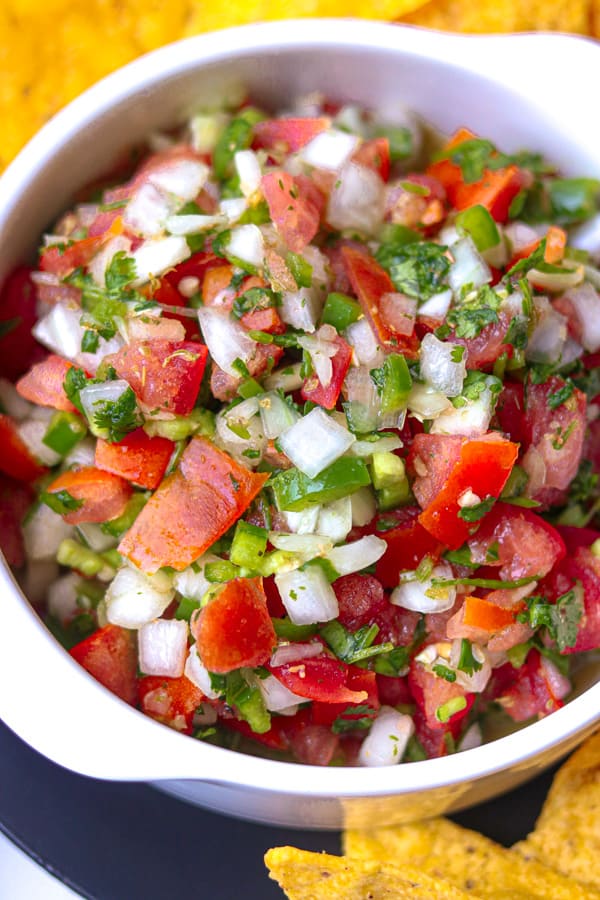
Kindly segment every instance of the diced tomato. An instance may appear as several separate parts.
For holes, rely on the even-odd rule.
[[[450,460],[456,455],[456,440],[453,436],[427,435],[418,435],[415,439],[411,453],[411,463],[418,476],[413,489],[420,502],[423,495],[420,490],[428,478],[436,478],[435,471],[444,468],[445,482],[432,499],[428,501],[419,517],[420,523],[435,537],[451,549],[458,549],[478,526],[478,522],[470,522],[460,517],[460,499],[468,490],[481,498],[498,497],[507,481],[518,454],[518,446],[493,433],[478,438],[461,440],[458,458],[448,470],[447,459],[439,451],[443,441],[447,442]]]
[[[544,261],[549,264],[560,264],[563,258],[567,240],[567,235],[564,229],[552,224],[548,229],[546,236],[546,243],[544,255]]]
[[[157,720],[187,734],[191,734],[193,729],[193,718],[198,708],[206,699],[201,691],[185,676],[174,678],[162,676],[145,676],[138,679],[138,689],[141,708],[144,713]]]
[[[341,254],[350,284],[361,305],[362,310],[372,326],[378,339],[387,350],[392,350],[413,358],[417,355],[419,342],[415,336],[398,336],[391,329],[381,313],[380,306],[382,295],[395,292],[395,288],[387,272],[366,252],[350,246],[342,246]]]
[[[43,249],[40,255],[39,266],[41,270],[63,278],[70,274],[76,268],[88,266],[92,259],[101,248],[106,239],[103,233],[92,237],[87,237],[69,244],[69,240],[65,238],[65,245],[51,245]]]
[[[126,480],[118,476],[94,467],[84,467],[66,471],[57,477],[46,489],[48,493],[57,493],[65,490],[72,498],[82,503],[77,509],[65,513],[63,517],[66,522],[74,525],[82,523],[100,523],[119,517],[124,512],[133,489]]]
[[[35,404],[69,412],[76,412],[76,408],[67,397],[64,390],[64,383],[66,375],[73,364],[67,360],[54,354],[50,354],[47,358],[36,364],[24,375],[20,378],[16,385],[17,390],[22,397]]]
[[[385,588],[392,589],[398,585],[400,571],[415,570],[425,555],[437,560],[443,549],[443,545],[421,525],[418,519],[420,512],[419,507],[411,506],[392,511],[379,516],[373,528],[369,527],[369,533],[373,533],[386,540],[387,550],[377,563],[375,575]],[[384,530],[378,530],[378,524],[386,526]]]
[[[376,678],[379,698],[381,703],[389,706],[410,705],[413,699],[408,685],[408,681],[406,677],[396,677],[381,675],[377,674]]]
[[[498,321],[484,327],[475,338],[461,338],[451,337],[452,343],[465,347],[464,360],[468,370],[490,369],[493,363],[504,353],[510,358],[513,352],[512,345],[505,343],[505,339],[511,324],[511,317],[501,311],[498,316]]]
[[[505,503],[497,503],[490,513],[484,519],[478,532],[469,539],[469,546],[473,560],[491,566],[499,567],[500,578],[507,581],[534,576],[545,576],[565,555],[566,551],[564,542],[556,529],[542,518],[530,510]],[[488,552],[491,546],[497,546],[497,559],[490,561]]]
[[[229,264],[225,264],[208,268],[202,281],[202,301],[205,306],[214,306],[218,305],[225,309],[231,309],[232,303],[235,296],[235,289],[231,289],[231,283],[234,272],[234,268]],[[229,289],[230,295],[228,302],[224,302],[222,294]],[[220,302],[216,303],[218,298],[220,298]]]
[[[205,667],[212,672],[225,673],[244,666],[255,667],[267,662],[277,641],[267,606],[267,602],[260,578],[247,579],[239,578],[227,583],[220,593],[202,609],[193,626],[193,631],[196,638],[199,655]]]
[[[497,632],[515,622],[516,609],[504,608],[486,599],[470,595],[465,598],[463,608],[463,625],[474,627],[489,632]]]
[[[320,220],[320,212],[312,199],[308,198],[302,184],[287,172],[275,171],[262,176],[261,183],[262,190],[269,209],[270,216],[290,250],[297,253],[301,252],[310,242],[318,231]]]
[[[502,390],[499,395],[495,413],[498,419],[501,428],[512,441],[521,444],[525,444],[527,438],[525,420],[525,404],[524,387],[522,383],[518,382],[505,381]]]
[[[0,337],[0,375],[12,381],[27,370],[37,352],[41,349],[32,334],[32,329],[37,319],[36,306],[36,291],[30,277],[32,270],[23,266],[14,270],[5,281],[0,291],[0,323],[6,331]]]
[[[166,306],[185,308],[187,305],[187,298],[184,298],[176,288],[167,280],[167,275],[161,279],[152,296],[155,301]],[[198,321],[196,317],[192,318],[186,315],[180,315],[172,311],[162,310],[162,318],[173,319],[180,322],[183,326],[185,330],[185,336],[187,340],[192,340],[198,337],[200,333]]]
[[[388,601],[383,591],[382,585],[377,579],[370,575],[350,574],[337,579],[332,586],[337,598],[339,606],[338,620],[348,629],[353,632],[365,625],[371,624],[379,612],[388,607]]]
[[[371,671],[350,665],[346,683],[348,689],[358,692],[366,692],[367,696],[360,704],[358,712],[355,706],[343,702],[338,704],[327,702],[313,701],[312,708],[312,718],[315,724],[319,724],[331,726],[338,717],[347,721],[359,719],[369,715],[373,716],[380,707],[377,684],[376,673]]]
[[[69,651],[72,657],[98,681],[123,700],[132,705],[136,705],[138,697],[137,680],[137,654],[135,633],[115,625],[108,624],[77,644]]]
[[[254,124],[254,133],[256,145],[263,148],[276,149],[280,148],[293,152],[297,151],[330,126],[330,120],[326,117],[267,119]]]
[[[331,342],[336,344],[336,353],[331,357],[332,373],[330,383],[324,387],[316,374],[310,375],[305,381],[301,391],[302,398],[306,401],[311,401],[329,410],[334,409],[340,395],[343,383],[351,363],[352,355],[352,347],[339,335]]]
[[[567,554],[572,557],[579,547],[590,547],[596,540],[600,539],[600,532],[592,528],[587,527],[583,527],[556,525],[556,529],[565,543]]]
[[[525,431],[528,443],[541,458],[545,467],[544,481],[542,487],[533,494],[534,498],[544,500],[543,490],[552,488],[560,490],[567,488],[577,472],[581,459],[586,428],[586,397],[579,389],[575,388],[568,398],[553,409],[549,404],[549,400],[566,387],[564,380],[558,376],[551,376],[544,384],[528,383],[526,390]]]
[[[538,651],[534,649],[529,652],[525,663],[518,669],[512,668],[512,678],[501,694],[496,697],[496,702],[500,703],[504,710],[514,721],[519,722],[525,721],[535,716],[542,717],[554,711],[563,706],[562,700],[556,696],[544,668],[543,659]]]
[[[0,454],[0,471],[19,481],[31,482],[46,473],[47,469],[39,464],[20,437],[14,422],[9,416],[0,413],[0,446],[3,450]]]
[[[269,475],[251,472],[202,437],[196,436],[191,441],[182,456],[179,468],[171,475],[165,478],[121,541],[119,550],[145,572],[153,573],[163,566],[170,566],[179,571],[187,567],[225,533],[244,512],[262,488]]]
[[[562,595],[569,592],[578,582],[583,590],[583,598],[584,608],[582,617],[578,624],[577,640],[572,647],[566,647],[563,653],[567,654],[600,648],[600,559],[592,553],[589,546],[575,545],[569,535],[569,556],[562,561],[540,585],[540,591],[551,600],[555,601]]]
[[[369,168],[375,172],[381,177],[383,181],[388,181],[390,172],[390,150],[389,139],[385,137],[379,137],[363,142],[355,152],[352,158],[354,162]]]
[[[476,695],[467,693],[463,687],[457,682],[449,682],[429,671],[425,666],[413,659],[410,668],[408,678],[410,689],[416,703],[424,715],[427,727],[434,730],[447,728],[450,723],[454,724],[461,721],[467,715],[474,701]],[[466,706],[451,716],[447,723],[440,722],[436,715],[436,711],[452,700],[465,697]]]
[[[95,454],[95,465],[100,469],[117,475],[146,489],[154,490],[160,484],[172,455],[175,446],[173,442],[161,437],[148,437],[141,427],[128,434],[121,442],[111,443],[98,439]]]
[[[311,710],[302,710],[292,717],[281,717],[281,728],[288,746],[295,759],[306,764],[324,766],[329,765],[339,747],[339,737],[332,732],[329,726],[312,723]]]
[[[238,732],[246,738],[253,740],[273,750],[284,751],[289,748],[289,742],[287,738],[287,724],[284,717],[273,718],[271,727],[268,731],[261,733],[255,733],[246,721],[233,718],[221,719],[220,723],[228,729]]]
[[[240,319],[242,325],[248,330],[253,330],[260,331],[272,334],[281,334],[285,332],[286,326],[276,309],[272,307],[262,309],[256,309],[246,313]]]
[[[208,347],[197,342],[160,340],[133,341],[105,360],[115,368],[118,375],[129,383],[141,403],[151,410],[159,409],[180,415],[188,415],[193,409],[201,383],[208,355]]]
[[[21,525],[24,517],[33,499],[33,493],[28,486],[4,475],[0,475],[0,548],[8,564],[15,567],[20,567],[25,561],[25,552]]]
[[[211,268],[223,266],[223,259],[210,252],[204,251],[199,251],[177,265],[165,274],[161,280],[161,284],[167,283],[179,293],[178,289],[181,281],[184,278],[194,277],[198,279],[200,285],[202,285],[205,275]]]
[[[275,582],[273,575],[263,579],[263,587],[265,591],[269,613],[273,618],[280,618],[287,615],[287,611],[281,599],[281,596]]]
[[[436,179],[443,187],[452,203],[457,186],[463,182],[461,167],[446,158],[442,158],[428,166],[426,170],[427,175]],[[461,127],[451,137],[443,148],[443,152],[446,153],[463,143],[474,139],[476,135],[468,129]]]
[[[368,699],[368,693],[365,689],[353,690],[347,685],[350,674],[349,667],[337,659],[325,656],[300,660],[279,666],[267,666],[270,672],[293,693],[305,698],[326,703],[359,704]]]

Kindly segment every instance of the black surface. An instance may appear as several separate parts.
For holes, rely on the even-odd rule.
[[[201,810],[142,784],[104,782],[79,776],[54,765],[24,744],[0,722],[0,828],[42,865],[84,896],[96,900],[170,900],[175,897],[204,897],[216,900],[282,900],[282,892],[268,879],[262,858],[267,847],[291,843],[304,849],[340,853],[337,833],[297,831],[253,825]],[[535,821],[551,779],[549,772],[517,790],[452,818],[507,845],[525,836]]]

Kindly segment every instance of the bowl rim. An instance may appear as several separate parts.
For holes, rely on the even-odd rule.
[[[131,717],[131,708],[107,691],[65,653],[63,659],[56,654],[53,638],[19,590],[4,564],[0,571],[0,584],[9,590],[15,603],[0,605],[0,623],[13,621],[25,635],[34,634],[38,651],[74,685],[74,693],[99,712],[84,719],[90,727],[74,737],[74,745],[64,752],[56,741],[48,748],[43,730],[53,721],[42,716],[39,727],[30,723],[0,696],[0,712],[8,725],[42,753],[76,771],[102,778],[121,780],[194,779],[303,796],[337,798],[399,795],[450,786],[457,788],[507,769],[528,768],[532,759],[563,744],[590,730],[600,716],[600,683],[595,684],[555,713],[518,731],[462,753],[402,766],[375,768],[322,768],[261,758],[194,741],[163,726],[140,713]],[[327,46],[391,52],[444,63],[522,91],[522,72],[506,72],[506,46],[526,52],[532,65],[541,63],[548,53],[571,51],[580,66],[592,73],[600,62],[600,46],[586,37],[548,33],[509,35],[462,35],[357,19],[315,19],[309,18],[242,26],[188,38],[148,53],[104,78],[65,107],[34,136],[0,178],[0,229],[13,212],[18,200],[55,152],[60,152],[72,136],[109,109],[166,78],[256,52],[272,53]],[[105,722],[112,728],[117,723],[137,746],[107,753],[106,744],[97,745],[98,728]],[[6,628],[0,626],[0,672],[7,666],[3,661],[3,642],[9,650]],[[534,97],[548,90],[547,85],[530,89]],[[9,652],[13,665],[25,667]],[[61,713],[64,727],[69,723]]]

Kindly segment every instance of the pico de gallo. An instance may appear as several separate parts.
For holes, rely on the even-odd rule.
[[[463,127],[436,147],[410,114],[391,122],[381,113],[310,97],[276,118],[252,105],[199,113],[181,132],[157,135],[135,167],[94,188],[45,235],[34,267],[20,266],[6,281],[0,299],[0,543],[34,606],[76,661],[117,696],[160,722],[198,739],[319,765],[386,765],[445,755],[481,743],[491,715],[519,724],[558,710],[571,692],[570,663],[600,646],[600,290],[599,181],[563,176],[535,152],[508,153]]]

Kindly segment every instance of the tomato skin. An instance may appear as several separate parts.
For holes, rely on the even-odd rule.
[[[0,474],[0,548],[9,566],[20,567],[25,561],[25,552],[21,524],[24,517],[34,497],[33,493],[28,486],[11,478]]]
[[[376,335],[386,350],[402,353],[410,358],[417,358],[419,343],[416,336],[398,336],[389,327],[381,313],[380,307],[381,297],[387,293],[395,293],[396,289],[387,272],[366,252],[344,244],[340,251],[344,266],[353,291],[360,303],[364,314],[373,328]]]
[[[433,731],[440,730],[447,730],[449,725],[458,723],[467,716],[474,701],[476,695],[467,692],[458,682],[449,682],[431,672],[420,663],[413,659],[410,666],[408,677],[409,686],[414,699],[424,716],[426,726]],[[451,700],[463,696],[467,702],[466,707],[456,713],[445,723],[440,722],[436,717],[436,710]]]
[[[347,703],[336,703],[313,701],[312,708],[312,719],[315,724],[331,726],[336,719],[340,717],[347,721],[358,719],[370,714],[374,715],[381,705],[378,694],[377,677],[375,672],[350,665],[346,681],[347,688],[354,691],[366,692],[367,696],[361,703],[360,707],[368,707],[369,710],[357,713],[345,712],[350,708]]]
[[[272,334],[284,334],[286,327],[276,309],[270,307],[265,309],[256,309],[244,314],[241,318],[241,324],[248,330],[254,330],[261,331]]]
[[[390,148],[389,139],[385,137],[379,137],[366,141],[357,149],[352,158],[353,162],[366,167],[370,169],[380,176],[385,183],[389,180],[391,160],[390,159]]]
[[[192,629],[197,641],[198,653],[205,667],[211,672],[226,673],[244,666],[253,667],[265,664],[269,659],[277,640],[269,614],[265,595],[260,578],[246,579],[241,578],[228,582],[219,594],[203,608],[194,623]]]
[[[64,278],[77,268],[88,266],[94,256],[100,249],[105,240],[104,233],[76,241],[68,246],[51,245],[43,249],[40,255],[39,268],[43,271],[56,275],[60,278]]]
[[[499,502],[484,519],[478,532],[470,538],[469,545],[473,561],[499,567],[500,579],[508,581],[531,576],[544,576],[565,557],[566,551],[564,542],[556,529],[531,510]],[[498,544],[498,559],[490,562],[487,558],[487,550],[494,542]]]
[[[310,243],[318,231],[320,220],[320,211],[311,198],[307,196],[303,183],[284,171],[275,171],[264,175],[261,180],[262,191],[269,208],[270,216],[290,250],[299,254]]]
[[[503,432],[513,441],[520,444],[525,444],[526,438],[525,409],[525,393],[523,383],[505,381],[499,396],[495,413]]]
[[[182,456],[178,469],[164,479],[121,541],[119,550],[146,573],[153,573],[163,566],[170,566],[179,571],[187,567],[212,545],[240,517],[263,486],[269,475],[250,472],[204,438],[196,436],[191,441]]]
[[[33,327],[37,320],[36,303],[36,290],[31,278],[31,270],[24,265],[15,269],[6,279],[0,290],[0,323],[12,322],[15,327],[10,327],[6,334],[0,337],[0,376],[13,381],[27,369],[41,348],[31,333]]]
[[[206,699],[201,691],[188,679],[184,676],[174,678],[162,676],[143,676],[137,680],[137,688],[141,708],[144,713],[157,720],[187,734],[191,734],[193,730],[193,719],[198,706]]]
[[[327,129],[330,125],[330,120],[325,117],[269,119],[258,122],[254,125],[255,145],[260,148],[276,149],[282,144],[291,152],[298,151],[320,133]]]
[[[0,471],[9,476],[19,481],[32,482],[47,472],[47,469],[39,464],[32,455],[26,445],[19,436],[15,422],[8,416],[0,413],[0,446],[3,450],[0,454]]]
[[[368,697],[368,693],[365,689],[353,690],[347,685],[350,674],[348,666],[336,659],[326,656],[305,659],[278,666],[267,666],[270,672],[293,693],[311,700],[337,704],[362,704]]]
[[[517,609],[503,607],[485,598],[469,595],[464,599],[463,612],[463,624],[468,627],[472,627],[493,633],[499,631],[508,626],[514,624]]]
[[[253,740],[264,746],[277,751],[286,751],[289,747],[289,743],[287,737],[284,717],[273,718],[271,727],[268,731],[261,733],[254,732],[246,721],[233,718],[221,719],[220,723],[228,729],[235,731],[243,735],[245,738]]]
[[[95,454],[95,464],[98,468],[119,476],[144,488],[154,490],[160,484],[172,455],[175,446],[173,442],[161,437],[148,437],[141,427],[129,434],[118,443],[110,443],[98,438]]]
[[[92,523],[99,523],[119,517],[124,512],[132,492],[131,486],[123,478],[95,467],[85,467],[67,471],[58,476],[46,489],[49,494],[65,490],[74,498],[83,502],[80,507],[63,515],[63,519],[69,524]]]
[[[493,434],[479,438],[462,440],[459,458],[452,467],[445,483],[435,498],[426,505],[419,517],[419,522],[435,537],[451,549],[458,549],[479,525],[459,518],[460,506],[458,500],[468,489],[483,499],[490,496],[498,497],[505,485],[518,455],[518,445]],[[434,446],[439,446],[439,441],[432,442],[428,440],[431,436],[423,434],[416,437],[411,452],[414,467],[416,455],[422,460],[424,455],[435,465],[435,459],[431,456]]]
[[[137,653],[135,633],[115,625],[108,624],[77,644],[69,651],[72,657],[98,681],[123,700],[131,705],[136,705],[138,698],[137,673]]]
[[[50,354],[47,358],[36,364],[24,375],[20,378],[16,385],[17,392],[29,402],[67,412],[77,412],[76,408],[67,397],[64,390],[64,383],[67,372],[74,366],[71,362],[54,354]]]
[[[208,348],[199,342],[156,340],[134,341],[106,359],[115,369],[118,375],[129,383],[141,403],[150,409],[160,409],[180,415],[188,415],[193,409],[201,383],[208,356]]]
[[[334,409],[340,395],[343,383],[351,363],[352,355],[352,348],[343,338],[338,335],[333,342],[337,348],[335,354],[331,359],[332,369],[331,381],[327,386],[323,386],[315,374],[307,377],[301,390],[302,399],[306,401],[311,401],[329,410]]]
[[[529,653],[525,662],[519,669],[514,670],[510,664],[505,664],[513,670],[510,682],[496,699],[502,706],[505,712],[516,722],[523,722],[535,716],[540,718],[558,709],[564,705],[561,699],[555,696],[541,666],[542,658],[537,650],[532,649]]]
[[[381,584],[377,579],[370,575],[350,574],[339,578],[332,584],[339,606],[338,620],[348,629],[353,632],[365,625],[371,624],[379,613],[389,605]]]
[[[444,546],[421,525],[418,519],[420,508],[413,506],[391,511],[378,517],[378,521],[384,520],[391,522],[395,519],[398,524],[385,530],[379,531],[376,524],[373,529],[369,526],[369,531],[387,542],[387,549],[376,565],[375,576],[385,588],[392,589],[398,586],[400,571],[414,570],[426,555],[438,560]]]

